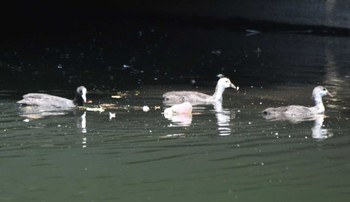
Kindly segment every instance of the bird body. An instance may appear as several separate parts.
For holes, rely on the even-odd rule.
[[[68,110],[76,107],[77,106],[83,106],[84,102],[86,102],[86,95],[87,91],[85,87],[82,86],[78,87],[75,94],[75,98],[72,100],[57,96],[43,93],[30,93],[23,96],[23,99],[16,102],[22,106],[34,106],[38,108],[42,111],[53,111]]]
[[[189,102],[193,105],[202,104],[212,104],[217,101],[221,102],[223,98],[222,95],[226,88],[234,88],[238,90],[238,87],[231,83],[230,79],[226,78],[227,77],[223,77],[221,78],[220,78],[216,86],[215,91],[213,95],[204,94],[204,93],[193,91],[171,91],[164,94],[163,95],[163,99],[165,104],[176,104],[185,102]]]

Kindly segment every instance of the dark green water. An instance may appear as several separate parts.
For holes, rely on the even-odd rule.
[[[328,89],[337,96],[333,98],[326,98],[326,115],[320,128],[315,127],[315,121],[307,121],[298,123],[265,120],[260,113],[264,108],[284,104],[312,104],[310,97],[313,85],[270,87],[242,87],[239,93],[233,90],[225,91],[223,110],[216,112],[212,106],[203,106],[195,107],[193,116],[182,119],[183,123],[173,122],[165,118],[162,113],[161,94],[169,88],[178,90],[179,86],[161,87],[145,86],[137,91],[129,91],[127,98],[111,99],[108,93],[90,93],[90,98],[96,103],[118,103],[119,109],[109,109],[103,112],[79,111],[73,114],[50,116],[39,119],[29,119],[19,116],[18,107],[15,103],[18,93],[4,92],[1,104],[0,131],[0,171],[1,181],[0,185],[1,201],[177,201],[346,201],[349,196],[350,176],[349,151],[350,153],[349,120],[350,116],[348,108],[339,104],[350,99],[350,93],[340,92],[333,86]],[[146,113],[139,108],[146,105],[152,109]],[[198,88],[199,91],[212,92],[213,88]],[[109,112],[116,113],[116,117],[109,120]],[[59,92],[69,97],[70,92]],[[153,107],[161,106],[160,110]]]

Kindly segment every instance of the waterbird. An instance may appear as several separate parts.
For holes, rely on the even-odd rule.
[[[322,97],[327,95],[331,97],[333,97],[333,96],[325,87],[321,86],[318,86],[314,88],[312,93],[312,97],[315,103],[315,106],[309,107],[304,106],[296,105],[283,106],[274,108],[268,108],[264,110],[263,111],[263,115],[266,119],[287,120],[296,120],[300,121],[303,119],[307,119],[319,114],[324,114],[325,110],[325,108],[323,104]]]
[[[223,98],[223,92],[224,92],[226,88],[233,88],[239,91],[239,87],[237,87],[231,82],[229,78],[225,77],[221,77],[218,81],[213,95],[210,95],[199,92],[193,91],[172,91],[164,93],[162,97],[163,97],[163,103],[166,104],[176,104],[185,102],[189,102],[193,105],[204,104],[212,104],[216,102],[222,102]]]
[[[60,111],[69,110],[78,106],[83,106],[86,101],[86,99],[87,89],[83,86],[79,86],[76,90],[74,99],[72,100],[65,98],[53,95],[51,95],[43,93],[30,93],[23,95],[23,99],[16,102],[19,104],[24,107],[32,106],[37,108],[41,111]]]

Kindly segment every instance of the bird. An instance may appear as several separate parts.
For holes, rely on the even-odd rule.
[[[218,81],[213,95],[210,95],[199,92],[193,91],[172,91],[164,93],[162,97],[163,97],[163,103],[166,104],[176,104],[185,102],[189,102],[193,105],[204,104],[213,104],[216,102],[222,102],[223,98],[223,92],[224,92],[226,88],[233,88],[237,90],[240,88],[238,87],[237,87],[231,82],[229,78],[225,77],[221,77]]]
[[[263,114],[266,119],[287,120],[291,120],[296,122],[305,119],[311,118],[316,115],[323,114],[324,114],[325,110],[325,108],[322,101],[322,97],[327,95],[331,97],[333,97],[333,96],[325,87],[321,86],[318,86],[314,88],[312,93],[312,97],[315,103],[315,106],[309,107],[304,106],[296,105],[283,106],[274,108],[268,108],[264,110],[263,109]]]
[[[16,102],[21,105],[19,106],[26,107],[34,107],[41,111],[63,111],[72,109],[78,106],[83,106],[86,101],[86,99],[87,89],[83,86],[79,86],[76,90],[74,99],[72,100],[65,98],[53,95],[51,95],[43,93],[30,93],[23,95],[23,99]]]

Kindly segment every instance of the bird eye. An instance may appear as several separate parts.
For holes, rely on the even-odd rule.
[[[323,91],[326,91],[328,89],[324,88],[323,87]]]

